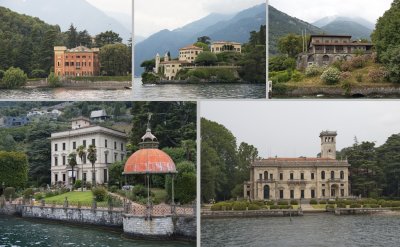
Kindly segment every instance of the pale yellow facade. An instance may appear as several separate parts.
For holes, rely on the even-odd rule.
[[[168,79],[169,80],[173,80],[175,79],[177,74],[182,67],[182,62],[175,60],[171,60],[173,61],[161,62],[161,65],[164,72],[164,77]]]
[[[218,41],[219,42],[214,42],[212,43],[210,48],[211,52],[217,54],[223,52],[234,52],[241,53],[242,48],[241,44],[236,42],[232,42]]]
[[[204,51],[202,50],[204,49],[194,46],[195,45],[191,45],[180,49],[179,52],[179,61],[185,61],[193,64],[199,54]]]
[[[350,196],[349,191],[349,168],[350,166],[346,160],[337,160],[335,155],[336,151],[335,145],[336,141],[336,132],[321,132],[321,158],[273,158],[257,160],[251,165],[250,172],[250,180],[244,184],[244,197],[254,200],[263,200],[318,199],[345,198]]]

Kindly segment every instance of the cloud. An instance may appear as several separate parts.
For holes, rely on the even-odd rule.
[[[90,4],[105,12],[117,12],[132,15],[132,0],[87,0]]]
[[[313,22],[327,16],[340,15],[354,17],[361,17],[368,20],[373,23],[388,9],[389,9],[393,0],[366,1],[364,0],[345,0],[347,1],[339,0],[270,0],[269,3],[277,9],[290,15],[308,22]]]

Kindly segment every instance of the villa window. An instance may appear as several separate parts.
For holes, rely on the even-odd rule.
[[[334,171],[331,171],[331,179],[334,179],[335,178],[335,174]]]
[[[108,182],[107,169],[105,169],[103,170],[104,174],[104,183],[107,183]]]
[[[86,164],[87,158],[85,154],[83,157],[83,164]]]
[[[105,139],[105,148],[107,148],[107,139]]]
[[[92,145],[95,146],[95,139],[92,139]]]
[[[83,173],[83,181],[86,182],[87,180],[87,173]]]
[[[268,171],[265,171],[264,174],[264,180],[267,180],[268,178]]]
[[[114,156],[114,162],[118,161],[117,160],[117,155],[119,154],[115,153]]]
[[[314,173],[311,173],[311,180],[314,180]]]
[[[344,179],[344,172],[342,170],[340,173],[340,179]]]
[[[60,67],[60,61],[58,61],[57,64],[58,67]]]
[[[293,180],[294,178],[294,177],[293,173],[290,173],[290,180]]]
[[[94,172],[92,172],[92,177],[95,182],[96,182],[96,173]]]
[[[290,190],[290,198],[293,199],[294,199],[294,190]]]
[[[69,65],[74,66],[74,62],[70,62],[72,63]]]
[[[66,164],[66,156],[63,156],[62,159],[62,165],[65,166]]]
[[[283,173],[280,173],[280,180],[283,180]]]
[[[76,56],[76,58],[80,58],[80,56]]]
[[[301,180],[304,180],[304,173],[301,173]]]
[[[262,174],[259,174],[259,180],[262,180]]]
[[[61,150],[66,150],[66,143],[62,143],[62,147],[63,149]]]
[[[116,151],[117,147],[117,142],[114,142],[114,148]]]
[[[123,143],[121,143],[120,147],[121,145],[121,151],[123,151]]]
[[[315,198],[315,190],[313,188],[311,191],[311,198]]]
[[[58,144],[55,144],[55,151],[58,151]]]
[[[58,157],[54,157],[55,166],[58,166]]]
[[[73,142],[73,148],[75,151],[76,147],[76,142]]]
[[[325,171],[322,171],[321,174],[321,179],[324,180],[325,178]]]
[[[284,190],[281,190],[279,191],[280,195],[280,199],[283,199],[284,197]]]
[[[83,140],[83,146],[86,147],[86,140]]]
[[[63,174],[63,182],[67,181],[66,180],[66,174]]]
[[[341,197],[342,197],[346,196],[344,194],[344,189],[341,189]]]
[[[124,154],[121,154],[121,162],[124,158]]]
[[[58,174],[55,174],[55,182],[59,181],[58,180]]]
[[[108,155],[109,154],[105,153],[105,164],[108,164]]]
[[[322,189],[322,197],[325,197],[325,189]]]
[[[69,62],[65,62],[65,66],[69,66]]]
[[[304,190],[301,190],[301,198],[304,199]]]

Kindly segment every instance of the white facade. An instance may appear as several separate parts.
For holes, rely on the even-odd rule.
[[[76,150],[79,146],[83,145],[87,148],[93,144],[96,146],[97,154],[97,160],[95,164],[95,173],[96,183],[100,184],[104,184],[108,182],[108,169],[111,164],[117,161],[123,161],[126,157],[127,134],[111,129],[98,126],[90,126],[77,128],[77,125],[83,124],[76,120],[73,120],[72,125],[72,130],[56,133],[52,133],[51,138],[51,184],[53,185],[59,183],[66,185],[72,184],[72,170],[68,163],[68,155],[73,152],[77,153]],[[76,179],[91,182],[92,180],[92,165],[86,157],[81,161],[80,157],[77,154],[77,161],[78,165],[74,168],[74,172]]]

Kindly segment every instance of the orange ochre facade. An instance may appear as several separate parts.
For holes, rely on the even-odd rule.
[[[91,49],[83,46],[79,46],[75,48],[69,49],[64,46],[55,46],[54,49],[54,71],[57,76],[61,76],[65,77],[72,76],[98,76],[100,73],[99,48],[93,48]]]

